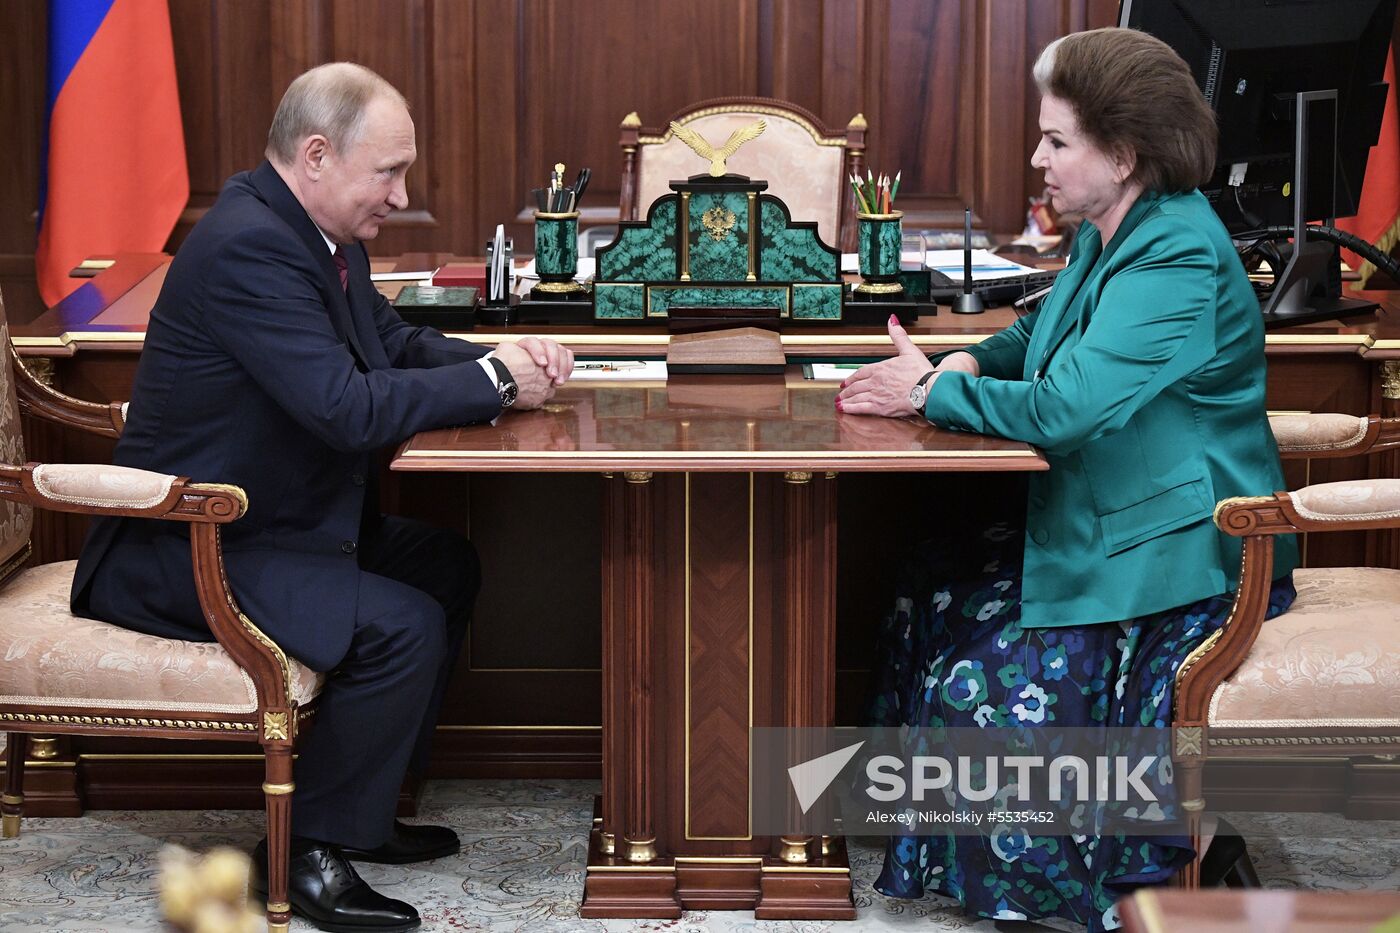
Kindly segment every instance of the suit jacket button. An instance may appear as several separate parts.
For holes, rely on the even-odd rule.
[[[365,485],[366,480],[364,475],[360,473],[354,473],[351,477],[351,481],[354,486],[361,487]]]
[[[355,553],[357,546],[355,542],[350,540],[346,540],[341,543],[340,548],[342,552],[348,555]]]
[[[1039,545],[1045,545],[1048,541],[1048,533],[1042,529],[1036,529],[1031,532],[1031,538],[1033,542]]]

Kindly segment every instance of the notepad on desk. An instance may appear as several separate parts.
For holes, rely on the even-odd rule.
[[[820,381],[844,381],[866,364],[858,363],[812,363],[803,367],[805,376],[811,380]]]
[[[1010,278],[1015,276],[1039,274],[1042,270],[1016,262],[985,250],[973,249],[972,254],[972,281]],[[939,273],[956,282],[962,282],[964,274],[964,250],[936,250],[927,252],[926,267]]]

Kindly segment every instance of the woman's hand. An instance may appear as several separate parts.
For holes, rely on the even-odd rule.
[[[835,401],[837,410],[844,413],[879,415],[889,417],[899,417],[917,413],[909,400],[909,393],[919,379],[934,369],[927,358],[912,342],[893,314],[887,324],[890,337],[897,351],[896,357],[864,366],[844,381]],[[931,387],[937,378],[936,374],[925,383],[925,388]]]

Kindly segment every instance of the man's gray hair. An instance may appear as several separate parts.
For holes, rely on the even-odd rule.
[[[355,144],[362,130],[366,108],[371,101],[379,97],[386,97],[407,106],[405,99],[389,82],[370,69],[351,62],[337,62],[322,65],[305,72],[291,83],[280,102],[269,130],[266,154],[271,161],[287,167],[294,162],[301,142],[311,135],[324,135],[336,151],[345,152]]]

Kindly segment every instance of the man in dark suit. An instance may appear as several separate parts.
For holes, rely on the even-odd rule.
[[[311,70],[290,85],[273,120],[265,163],[231,179],[175,256],[152,314],[115,463],[242,486],[251,502],[245,517],[225,530],[223,541],[230,585],[243,610],[290,654],[329,677],[296,766],[290,887],[292,908],[324,929],[410,930],[419,923],[413,907],[370,890],[346,859],[401,863],[456,853],[459,840],[449,828],[401,824],[392,815],[406,769],[423,769],[445,685],[461,646],[480,579],[476,553],[463,536],[377,512],[373,453],[423,430],[496,418],[505,407],[538,408],[571,373],[572,355],[552,342],[528,338],[492,350],[405,324],[371,284],[365,247],[391,212],[407,207],[404,177],[416,154],[413,124],[402,96],[378,75],[357,65],[337,63]],[[169,523],[111,519],[95,523],[81,556],[73,590],[73,611],[143,632],[182,639],[211,639],[194,592],[187,533]]]

